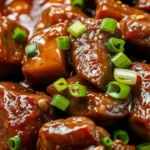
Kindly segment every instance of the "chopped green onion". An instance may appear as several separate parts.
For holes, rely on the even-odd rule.
[[[70,84],[69,90],[72,96],[77,97],[85,97],[87,95],[86,91],[87,93],[87,90],[85,86],[78,84],[72,84],[71,86]]]
[[[100,30],[103,31],[107,32],[111,34],[114,34],[115,30],[117,26],[117,21],[114,19],[110,18],[107,18],[103,19],[103,20],[100,26]]]
[[[25,47],[25,51],[28,57],[32,57],[36,56],[39,52],[39,51],[37,43],[32,43],[30,44]]]
[[[26,39],[27,35],[26,31],[17,27],[18,28],[15,28],[12,38],[15,40],[20,41],[24,41]]]
[[[70,48],[70,37],[68,36],[59,36],[61,37],[57,37],[56,40],[57,44],[57,48],[63,50],[69,50]]]
[[[82,8],[84,5],[84,0],[73,0],[72,5],[72,6],[77,7],[78,7],[78,6]]]
[[[70,103],[70,101],[65,97],[59,94],[55,94],[57,95],[54,95],[51,102],[50,103],[51,105],[63,111],[65,111],[69,105]]]
[[[9,137],[8,143],[9,149],[12,150],[19,150],[21,146],[21,140],[19,136],[15,136],[10,138]]]
[[[115,80],[121,83],[130,85],[134,85],[136,83],[137,79],[137,72],[133,71],[134,70],[125,69],[121,69],[115,68],[114,72],[114,76]]]
[[[53,84],[55,88],[58,92],[62,91],[66,89],[68,85],[67,86],[67,81],[63,78],[61,78],[59,79],[53,83]]]
[[[130,59],[124,54],[124,53],[120,52],[116,54],[111,60],[114,65],[118,68],[128,68],[128,66],[132,63]]]
[[[116,99],[123,99],[127,98],[130,92],[130,88],[131,89],[129,85],[127,85],[120,83],[116,81],[113,81],[109,83],[106,91],[106,94],[110,96],[111,97],[115,98]]]
[[[150,142],[145,142],[147,143],[144,143],[137,145],[137,150],[150,150]]]
[[[101,142],[104,146],[109,147],[111,147],[113,145],[113,141],[108,137],[107,136],[103,138],[102,138]]]
[[[113,132],[113,139],[114,141],[118,139],[119,140],[120,140],[125,144],[127,144],[129,141],[129,137],[126,131],[122,130],[117,130]]]
[[[77,38],[78,37],[83,34],[86,30],[86,26],[82,24],[78,19],[76,22],[75,22],[67,29],[70,34]]]
[[[111,52],[116,53],[120,52],[124,52],[124,49],[125,41],[121,39],[115,38],[110,38],[107,43],[106,45],[108,50]]]

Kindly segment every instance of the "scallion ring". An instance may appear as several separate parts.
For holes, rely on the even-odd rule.
[[[143,143],[136,146],[137,150],[150,150],[150,142],[145,142],[147,143]]]
[[[72,5],[72,6],[76,7],[80,7],[83,8],[84,4],[84,0],[73,0]]]
[[[127,68],[128,68],[128,67],[132,62],[131,61],[124,53],[120,52],[118,53],[114,56],[113,56],[111,60],[114,65],[118,68],[123,68],[121,69]]]
[[[70,103],[70,101],[65,97],[59,94],[55,94],[57,95],[54,95],[51,102],[50,103],[51,105],[63,111],[65,111],[69,105]]]
[[[63,50],[69,50],[70,48],[70,37],[68,36],[61,36],[56,38],[57,48]]]
[[[70,34],[77,38],[78,37],[82,35],[86,30],[86,26],[82,24],[78,19],[77,21],[76,21],[67,29]]]
[[[24,41],[26,39],[27,35],[26,31],[22,29],[17,27],[18,28],[15,28],[12,38],[17,41]]]
[[[124,144],[128,144],[129,140],[129,137],[127,132],[123,130],[117,130],[113,132],[113,139],[114,141],[118,139],[119,140],[121,140]]]
[[[113,145],[113,141],[108,137],[106,136],[102,138],[101,141],[102,144],[107,147],[111,147]]]
[[[117,21],[115,19],[111,18],[104,18],[100,26],[100,30],[103,31],[107,32],[111,34],[114,34],[115,30],[117,26]]]
[[[127,98],[130,92],[130,88],[131,89],[129,85],[127,85],[120,83],[116,81],[113,81],[109,83],[106,91],[106,94],[110,96],[111,97],[115,98],[116,99],[123,99]]]
[[[66,80],[63,78],[61,78],[59,79],[53,83],[53,84],[55,88],[58,92],[62,91],[66,89],[68,85]]]
[[[115,80],[121,83],[130,85],[134,85],[136,83],[137,79],[137,72],[133,71],[134,70],[125,69],[121,69],[115,68],[114,72],[114,76]]]
[[[12,150],[19,150],[21,146],[21,140],[19,136],[15,136],[10,138],[9,137],[8,143],[9,149]]]
[[[85,97],[87,95],[87,91],[86,87],[80,84],[73,84],[69,86],[69,90],[72,96],[77,97]]]
[[[116,53],[120,52],[124,52],[124,49],[125,41],[121,39],[115,38],[111,38],[107,41],[106,46],[107,46],[107,50],[109,50],[111,52]]]

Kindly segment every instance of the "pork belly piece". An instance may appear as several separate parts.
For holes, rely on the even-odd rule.
[[[53,5],[55,6],[51,6],[44,11],[38,25],[37,26],[37,30],[40,30],[44,28],[49,27],[58,23],[64,22],[68,22],[71,23],[75,20],[84,20],[85,17],[86,19],[86,15],[81,12],[82,11],[78,9],[69,5],[65,6],[67,5]]]
[[[29,57],[26,55],[25,55],[23,63],[23,67],[22,70],[25,77],[25,80],[30,84],[47,84],[47,85],[56,80],[57,78],[62,77],[66,77],[68,74],[67,69],[67,65],[66,52],[57,48],[56,39],[57,37],[62,36],[66,36],[68,35],[67,28],[68,27],[67,24],[63,23],[61,23],[54,26],[40,31],[33,37],[31,39],[29,44],[34,42],[38,44],[39,54],[33,57]]]
[[[27,43],[27,37],[22,41],[13,39],[13,35],[16,28],[18,28],[25,31],[27,36],[28,36],[28,32],[27,29],[26,29],[15,21],[13,21],[5,17],[1,17],[0,15],[0,71],[0,77],[8,76],[13,75],[15,75],[21,72],[21,61],[23,60],[24,52],[24,48]]]
[[[76,76],[73,77],[68,79],[67,78],[68,87],[72,84],[78,83],[82,85],[86,86],[87,90],[87,96],[78,98],[71,95],[68,89],[64,90],[61,92],[60,92],[58,93],[62,95],[64,96],[70,100],[70,104],[66,111],[69,115],[78,116],[85,116],[90,118],[100,123],[103,123],[105,120],[104,125],[110,125],[108,124],[113,122],[109,120],[113,120],[118,118],[122,118],[128,115],[129,113],[129,109],[128,107],[131,99],[130,95],[128,98],[120,100],[114,99],[108,96],[103,92],[96,90],[92,87],[90,89],[90,85],[86,82],[82,80]],[[57,90],[54,88],[53,84],[47,87],[47,91],[50,95],[54,96],[54,95],[58,94]]]
[[[133,108],[130,115],[130,124],[132,128],[136,133],[138,135],[150,141],[150,119],[149,115],[150,111],[150,65],[142,63],[136,62],[132,64],[131,69],[137,72],[138,74],[138,79],[136,84],[133,89],[133,93],[135,97],[134,99]]]
[[[113,18],[117,20],[117,21],[124,20],[128,19],[129,18],[135,19],[139,17],[137,16],[145,15],[148,19],[149,17],[150,16],[146,13],[134,7],[131,7],[125,4],[121,3],[121,1],[111,0],[96,0],[97,7],[96,12],[95,18],[100,18],[98,19],[107,18]]]
[[[118,28],[116,30],[114,34],[112,35],[106,32],[100,31],[101,20],[92,19],[88,19],[85,21],[85,25],[87,29],[87,30],[84,34],[77,38],[72,37],[72,43],[71,54],[73,65],[77,74],[80,78],[85,80],[88,81],[95,86],[100,89],[103,89],[108,83],[108,82],[112,80],[112,67],[110,61],[110,54],[106,48],[106,43],[110,37],[118,37],[120,36],[120,32]]]
[[[94,122],[89,119],[85,117],[69,117],[71,118],[64,119],[60,119],[53,121],[47,122],[49,123],[44,124],[40,130],[39,135],[39,139],[37,143],[37,150],[78,150],[83,150],[83,149],[92,145],[99,145],[101,139],[105,136],[110,136],[108,132],[104,129],[95,125]]]
[[[150,12],[150,0],[137,0],[137,2],[135,6],[136,7],[139,9],[143,9],[142,10]]]
[[[107,148],[102,145],[95,147],[92,146],[86,149],[83,150],[136,150],[135,146],[132,146],[124,144],[122,141],[118,140],[117,140],[115,141],[114,141],[112,146],[109,148]]]
[[[8,139],[15,136],[19,136],[21,140],[21,146],[20,150],[30,150],[35,148],[35,144],[38,138],[38,132],[40,128],[45,122],[49,121],[55,117],[54,111],[53,107],[49,105],[51,98],[45,94],[40,92],[34,93],[16,83],[10,82],[0,82],[0,149],[3,150],[9,150],[8,145]]]
[[[128,42],[128,47],[127,51],[132,52],[133,55],[136,55],[144,58],[145,59],[149,60],[150,54],[150,29],[149,20],[144,20],[144,18],[142,18],[138,20],[134,20],[128,19],[120,22],[120,29],[122,33],[122,38]]]

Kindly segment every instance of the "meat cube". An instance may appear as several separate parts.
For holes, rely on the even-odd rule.
[[[85,23],[87,30],[81,37],[76,38],[72,37],[72,45],[71,54],[73,65],[77,74],[80,78],[88,81],[98,88],[103,89],[109,81],[113,80],[112,79],[112,67],[110,61],[110,54],[106,48],[105,43],[106,45],[107,40],[112,36],[114,37],[114,36],[118,37],[119,35],[119,31],[117,28],[114,35],[112,35],[108,33],[100,31],[99,26],[100,28],[101,20],[89,19],[87,19]]]
[[[136,7],[145,11],[146,11],[150,12],[150,0],[138,0],[136,5],[134,6]]]
[[[37,29],[40,30],[44,28],[49,27],[58,23],[64,22],[68,22],[70,23],[74,20],[84,20],[85,17],[86,19],[86,15],[85,15],[78,9],[69,5],[68,6],[64,5],[55,5],[57,6],[52,6],[48,8],[43,12],[41,21],[40,22],[37,26]]]
[[[133,7],[131,7],[127,5],[123,4],[119,1],[120,2],[113,0],[97,0],[96,3],[97,3],[97,7],[96,14],[95,18],[100,18],[98,19],[107,18],[113,18],[117,20],[118,21],[123,20],[127,20],[125,19],[130,18],[137,19],[135,18],[139,15],[143,15],[144,13],[144,12]]]
[[[53,121],[47,122],[49,123],[44,124],[40,130],[39,135],[39,139],[37,143],[37,150],[78,150],[83,150],[83,149],[92,145],[99,145],[99,140],[100,142],[101,137],[108,136],[109,138],[109,133],[104,129],[101,127],[96,127],[93,121],[85,117],[72,117],[65,119],[61,119]],[[102,130],[97,130],[99,128]]]
[[[76,76],[73,77],[68,79],[67,80],[68,86],[72,85],[70,84],[78,83],[82,85],[86,86],[87,90],[87,96],[85,97],[75,97],[71,95],[68,89],[65,90],[59,93],[66,97],[70,100],[70,104],[66,111],[69,115],[78,116],[85,116],[91,118],[91,119],[101,123],[103,123],[103,121],[106,121],[105,124],[108,125],[113,122],[110,120],[113,120],[117,118],[121,118],[127,116],[129,113],[129,107],[128,109],[130,102],[130,95],[128,98],[120,100],[114,99],[110,97],[105,95],[105,93],[97,90],[93,89],[93,87],[89,88],[91,86]],[[58,94],[58,93],[52,84],[47,88],[47,92],[53,96],[53,95]]]
[[[130,124],[132,128],[139,136],[144,138],[150,141],[150,119],[149,115],[150,111],[150,65],[142,63],[136,62],[132,64],[131,69],[137,72],[138,74],[138,79],[136,85],[134,86],[133,93],[135,97],[134,99],[133,108],[130,115]]]
[[[112,146],[109,148],[107,148],[102,145],[95,147],[93,147],[93,146],[86,149],[84,150],[136,150],[135,146],[132,146],[124,144],[122,141],[118,140],[117,140],[115,141],[114,141]]]
[[[150,35],[150,29],[149,20],[145,19],[146,18],[141,18],[141,20],[130,20],[132,19],[125,20],[120,22],[120,27],[122,34],[122,38],[128,42],[129,49],[128,47],[127,51],[131,51],[133,54],[144,58],[149,60],[150,54],[150,45],[149,41]]]
[[[51,98],[45,94],[43,93],[36,93],[36,94],[28,90],[20,85],[16,83],[8,82],[0,82],[0,149],[3,150],[8,150],[8,139],[14,136],[19,136],[21,140],[21,146],[20,150],[30,150],[35,148],[35,144],[38,137],[38,132],[40,128],[45,122],[49,121],[55,117],[53,107],[49,105]],[[44,105],[44,107],[42,107],[41,100]],[[42,109],[45,107],[47,109]]]
[[[66,36],[68,35],[67,28],[67,24],[63,23],[61,23],[49,28],[39,31],[35,36],[31,38],[30,43],[34,42],[38,44],[39,53],[38,55],[33,57],[28,57],[26,54],[24,58],[22,71],[23,71],[27,83],[32,84],[49,84],[57,79],[57,78],[62,77],[66,77],[68,74],[67,69],[67,65],[66,52],[57,48],[56,39],[57,37],[62,36]]]
[[[20,71],[21,73],[21,61],[23,60],[24,52],[24,48],[27,43],[27,37],[24,41],[20,41],[13,39],[14,30],[17,28],[19,28],[25,31],[28,36],[28,31],[24,27],[20,25],[15,21],[13,21],[5,17],[0,17],[0,71],[0,77],[8,76],[18,74]]]

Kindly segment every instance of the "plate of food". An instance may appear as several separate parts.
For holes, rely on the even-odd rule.
[[[150,0],[56,0],[0,0],[0,104],[0,150],[150,150],[150,47]]]

